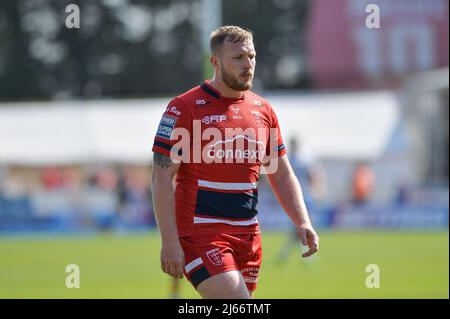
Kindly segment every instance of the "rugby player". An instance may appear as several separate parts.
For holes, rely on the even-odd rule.
[[[261,168],[265,169],[271,186],[281,205],[298,229],[302,244],[308,246],[308,251],[302,255],[307,258],[319,250],[319,239],[310,221],[300,185],[290,165],[275,112],[267,101],[251,91],[255,69],[256,57],[252,33],[237,26],[223,26],[212,32],[210,39],[211,61],[214,71],[214,77],[171,100],[161,119],[153,144],[154,160],[152,176],[153,203],[162,241],[161,256],[161,270],[177,279],[185,276],[203,298],[251,298],[256,288],[262,258],[261,235],[257,219],[258,183]],[[174,177],[176,186],[171,185]]]

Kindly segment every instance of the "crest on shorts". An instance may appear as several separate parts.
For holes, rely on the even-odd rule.
[[[218,266],[219,264],[220,266],[223,262],[222,255],[219,248],[215,248],[206,252],[206,254],[211,263]]]

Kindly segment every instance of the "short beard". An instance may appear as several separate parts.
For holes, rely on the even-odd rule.
[[[230,88],[237,91],[246,91],[252,88],[252,79],[248,80],[250,81],[244,82],[240,81],[239,79],[232,75],[227,72],[224,67],[222,63],[221,65],[221,69],[222,81]]]

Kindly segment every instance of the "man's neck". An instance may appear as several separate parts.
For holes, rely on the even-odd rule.
[[[233,90],[224,84],[223,81],[218,80],[215,76],[208,83],[209,85],[220,92],[223,97],[232,98],[242,98],[244,92],[242,91]]]

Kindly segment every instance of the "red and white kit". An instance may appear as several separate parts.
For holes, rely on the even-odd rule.
[[[176,220],[181,244],[185,254],[185,275],[195,287],[204,280],[216,274],[232,270],[240,270],[249,289],[253,291],[256,287],[261,258],[261,238],[257,219],[258,183],[261,164],[260,151],[270,152],[270,129],[277,131],[274,152],[280,157],[286,153],[280,132],[277,118],[269,103],[251,91],[245,91],[242,98],[230,98],[224,97],[206,82],[177,97],[171,101],[163,115],[156,134],[152,151],[168,156],[172,153],[182,154],[179,148],[173,147],[181,138],[172,139],[175,128],[183,128],[189,133],[190,138],[187,151],[189,160],[183,160],[176,177],[175,203],[176,209]],[[255,132],[265,131],[267,138],[262,140],[256,136],[252,137],[244,134],[227,135],[227,129],[251,129]],[[199,130],[200,136],[210,136],[209,128],[217,128],[223,137],[211,144],[212,138],[195,140],[195,130]],[[208,157],[223,160],[222,163],[207,161]]]

